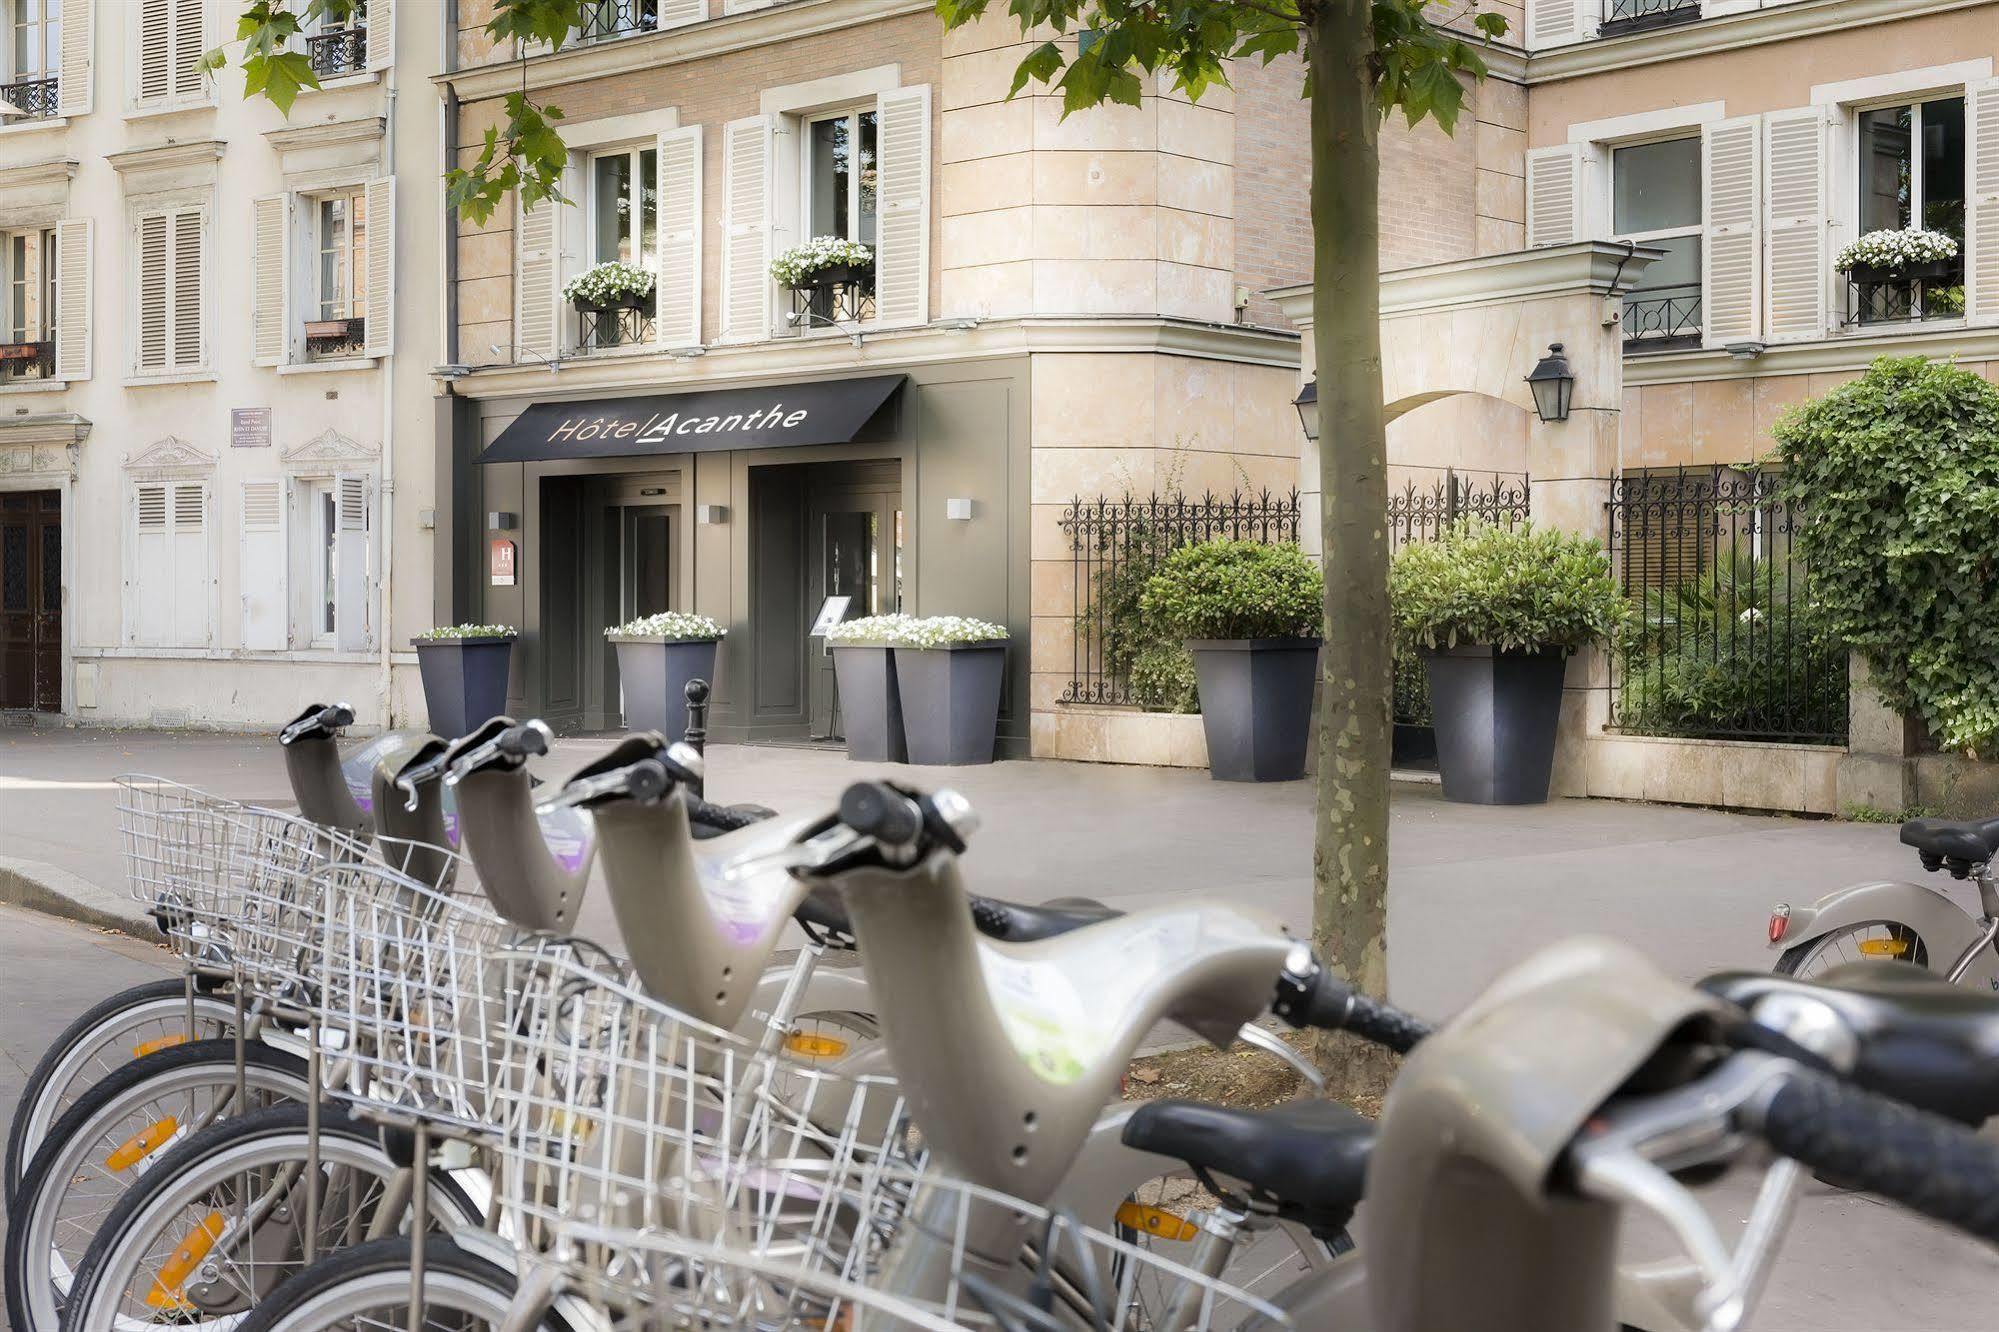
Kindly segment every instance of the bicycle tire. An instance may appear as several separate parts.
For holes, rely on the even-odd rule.
[[[54,1332],[56,1321],[50,1310],[61,1303],[49,1254],[31,1254],[31,1240],[53,1230],[53,1222],[44,1224],[49,1207],[62,1201],[50,1198],[52,1186],[73,1181],[78,1164],[70,1145],[81,1137],[84,1144],[99,1140],[121,1111],[143,1102],[140,1098],[154,1087],[217,1085],[233,1090],[235,1075],[235,1040],[225,1039],[180,1045],[130,1062],[100,1080],[59,1118],[24,1172],[20,1192],[9,1209],[4,1261],[6,1315],[14,1332]],[[255,1091],[301,1101],[308,1090],[305,1060],[257,1041],[245,1045],[246,1072]],[[96,1129],[99,1138],[82,1137]]]
[[[139,1266],[162,1238],[161,1222],[207,1206],[206,1197],[219,1183],[214,1170],[254,1170],[304,1162],[312,1110],[304,1104],[280,1104],[221,1121],[174,1147],[127,1189],[104,1220],[79,1267],[63,1312],[63,1332],[118,1327],[119,1309],[94,1307],[107,1295],[107,1272],[114,1280],[129,1263],[128,1245],[142,1244]],[[397,1171],[397,1161],[383,1146],[379,1129],[340,1103],[321,1104],[318,1124],[324,1162],[368,1169],[376,1180],[386,1180]],[[432,1170],[429,1184],[434,1226],[478,1226],[484,1217],[470,1196],[446,1171]],[[321,1261],[345,1249],[322,1238]],[[246,1310],[238,1308],[215,1319],[240,1319]],[[121,1303],[133,1282],[108,1297]],[[201,1326],[182,1317],[176,1326]]]
[[[340,1251],[283,1283],[240,1324],[235,1332],[307,1332],[352,1326],[355,1316],[352,1301],[368,1299],[372,1291],[392,1302],[398,1280],[405,1294],[414,1257],[409,1239],[399,1237],[375,1241]],[[425,1245],[425,1267],[432,1280],[426,1291],[426,1308],[446,1306],[455,1290],[483,1295],[488,1308],[505,1308],[519,1288],[516,1274],[441,1237],[429,1237]],[[572,1325],[555,1310],[544,1311],[536,1332],[574,1332]]]
[[[24,1084],[7,1136],[4,1166],[4,1196],[10,1207],[30,1160],[67,1105],[47,1105],[43,1096],[68,1061],[94,1039],[103,1040],[133,1014],[157,1009],[162,1019],[173,1002],[185,1006],[185,979],[169,978],[136,985],[104,999],[68,1025],[48,1047]],[[235,1008],[233,1000],[200,990],[196,991],[197,1027],[205,1020],[226,1014],[227,1022],[212,1034],[218,1037],[233,1033]],[[59,1099],[69,1088],[61,1087],[54,1093]],[[74,1077],[65,1081],[75,1086]]]

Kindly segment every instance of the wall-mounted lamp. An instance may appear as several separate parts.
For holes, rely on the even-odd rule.
[[[972,519],[974,501],[970,498],[947,498],[946,513],[947,519],[955,521],[968,521]]]
[[[1550,344],[1549,354],[1540,361],[1526,379],[1540,420],[1546,423],[1566,421],[1570,416],[1575,378],[1572,368],[1564,353],[1563,343]]]
[[[723,505],[702,504],[696,506],[697,523],[701,525],[725,525],[728,520],[728,507]]]
[[[1750,340],[1725,344],[1725,349],[1728,355],[1737,360],[1753,360],[1762,356],[1767,346],[1761,341]]]
[[[1308,440],[1318,441],[1320,433],[1319,409],[1316,378],[1307,383],[1294,401],[1294,405],[1298,411],[1304,432]]]
[[[518,525],[518,515],[512,512],[500,511],[489,511],[487,518],[489,530],[512,530]]]

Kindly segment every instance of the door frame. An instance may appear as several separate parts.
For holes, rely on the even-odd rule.
[[[61,532],[59,555],[61,563],[58,592],[61,623],[59,664],[60,682],[60,711],[55,713],[29,711],[35,716],[76,718],[75,675],[77,669],[75,571],[77,503],[75,473],[23,471],[0,477],[0,493],[57,491],[60,495],[58,514]],[[35,450],[23,447],[21,453],[32,459]],[[0,449],[10,445],[0,437]]]

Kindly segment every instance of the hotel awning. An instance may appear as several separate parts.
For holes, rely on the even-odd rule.
[[[480,464],[810,445],[849,442],[905,381],[902,374],[585,401],[534,403],[519,415],[479,457]]]

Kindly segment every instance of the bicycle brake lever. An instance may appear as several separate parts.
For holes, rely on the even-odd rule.
[[[446,787],[455,787],[467,776],[479,769],[500,751],[497,737],[486,741],[450,762],[450,769],[444,779]]]
[[[746,852],[723,863],[718,871],[725,882],[737,882],[775,871],[818,870],[850,854],[872,839],[841,824],[836,824],[811,838],[790,844],[775,851]]]
[[[1326,1091],[1325,1077],[1316,1066],[1274,1033],[1253,1023],[1245,1023],[1238,1032],[1238,1039],[1278,1058],[1294,1069],[1320,1094]]]

